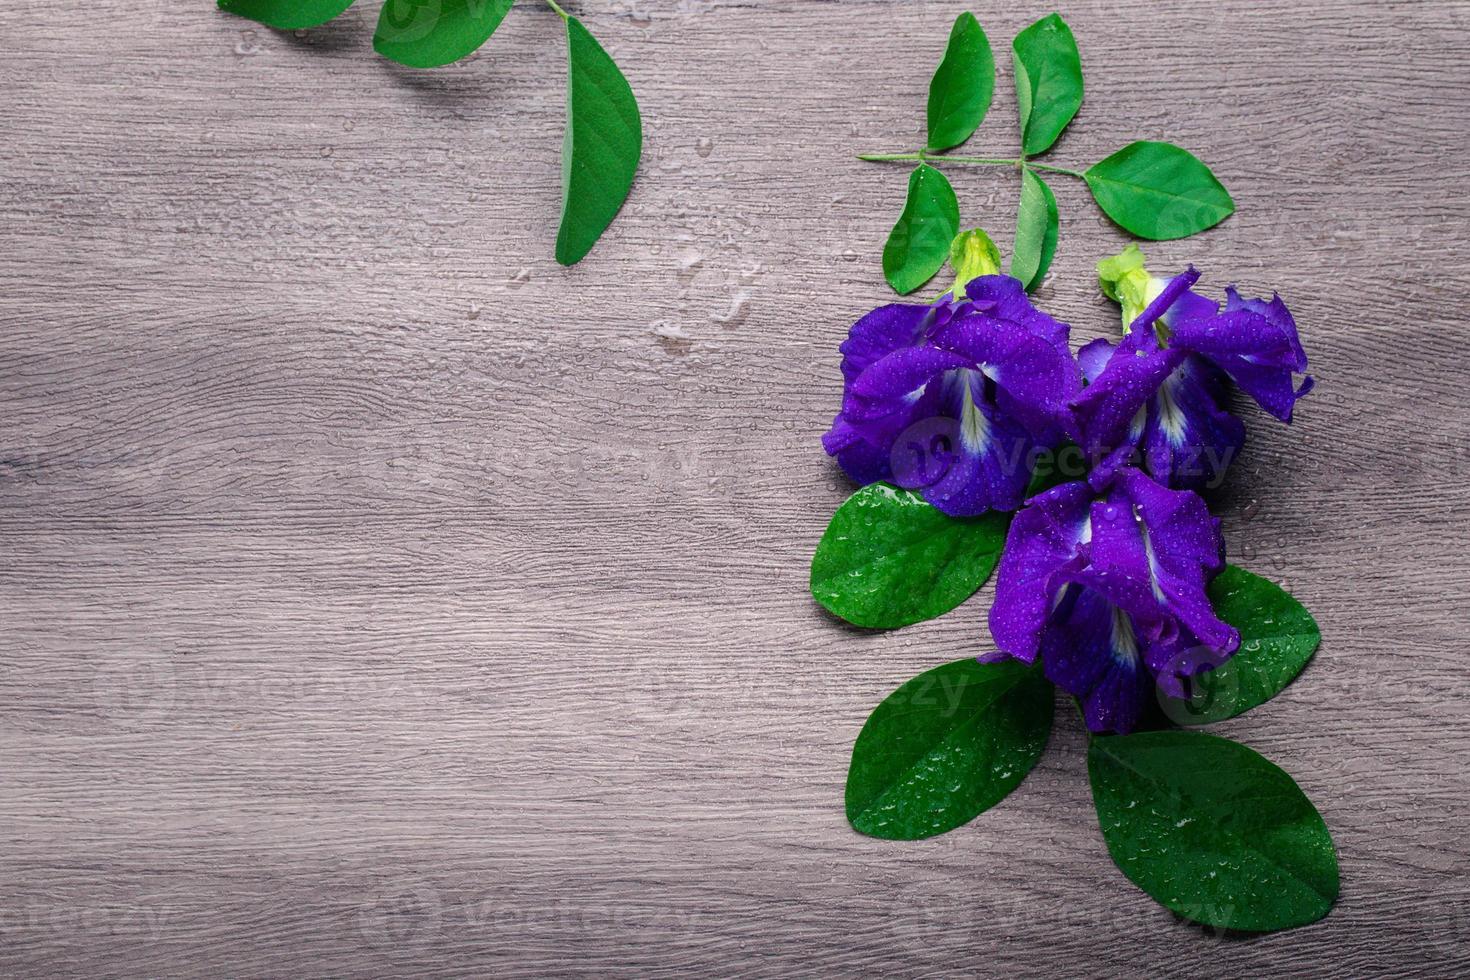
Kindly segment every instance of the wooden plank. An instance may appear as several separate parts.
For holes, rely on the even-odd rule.
[[[985,648],[987,591],[947,619],[880,636],[835,625],[804,594],[809,553],[848,486],[816,444],[838,401],[837,345],[854,316],[887,299],[878,253],[903,196],[903,170],[856,162],[857,151],[909,149],[921,139],[924,88],[958,5],[927,2],[584,4],[581,13],[632,78],[648,123],[646,163],[623,215],[585,263],[566,271],[552,263],[563,95],[559,26],[548,9],[519,5],[482,53],[432,74],[396,68],[371,54],[372,4],[302,38],[259,29],[198,2],[164,3],[25,4],[0,11],[7,107],[0,124],[0,810],[0,971],[9,974],[845,974],[1452,975],[1470,972],[1469,779],[1466,514],[1470,410],[1463,393],[1470,160],[1470,8],[1459,2],[1160,5],[1133,0],[1062,4],[1083,47],[1088,104],[1055,151],[1056,163],[1083,167],[1132,138],[1167,138],[1198,151],[1234,192],[1240,212],[1207,236],[1148,248],[1160,268],[1199,264],[1212,288],[1279,289],[1296,313],[1320,383],[1290,430],[1253,415],[1246,455],[1214,502],[1241,562],[1288,583],[1323,624],[1324,648],[1300,682],[1268,707],[1222,726],[1292,771],[1324,812],[1341,848],[1344,897],[1327,921],[1286,935],[1226,939],[1175,921],[1120,878],[1096,833],[1085,780],[1083,735],[1064,723],[1041,766],[1006,805],[940,840],[900,846],[854,835],[840,809],[848,749],[868,709],[916,671]],[[1041,300],[1084,340],[1113,331],[1115,313],[1090,284],[1092,262],[1124,244],[1075,183],[1057,180],[1063,242]],[[1006,172],[954,172],[964,217],[1009,243],[1017,184]],[[1008,65],[976,147],[1015,150]],[[1041,9],[976,9],[998,49]]]

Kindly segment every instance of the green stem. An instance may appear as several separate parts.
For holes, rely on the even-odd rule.
[[[1079,179],[1085,179],[1084,173],[1071,169],[1044,164],[1028,160],[1025,165],[1034,169],[1057,173],[1067,175]]]
[[[905,153],[860,154],[858,159],[871,162],[894,162],[911,161],[931,163],[949,163],[969,165],[1020,167],[1024,166],[1039,170],[1067,175],[1080,179],[1084,178],[1083,173],[1071,169],[1040,163],[1022,158],[1000,158],[957,156],[942,154],[929,154],[925,150]]]
[[[545,0],[548,4],[561,18],[565,23],[569,18],[569,14],[554,0]]]
[[[939,162],[943,161],[983,165],[1016,166],[1020,163],[1017,159],[997,158],[958,157],[943,155],[933,155],[923,151],[905,153],[867,154],[859,155],[859,159],[872,162],[927,161]]]

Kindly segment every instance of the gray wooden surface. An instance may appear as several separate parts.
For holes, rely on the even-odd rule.
[[[582,974],[1452,975],[1470,970],[1470,699],[1466,298],[1470,293],[1470,4],[1064,2],[1083,49],[1088,102],[1053,161],[1083,167],[1132,137],[1169,138],[1199,152],[1234,191],[1240,213],[1204,237],[1149,248],[1161,269],[1197,262],[1212,287],[1278,288],[1296,313],[1320,383],[1290,430],[1252,415],[1248,449],[1218,505],[1234,558],[1289,585],[1323,624],[1323,649],[1299,683],[1269,706],[1221,727],[1290,770],[1323,811],[1340,847],[1343,897],[1328,920],[1284,935],[1225,938],[1175,921],[1119,876],[1097,835],[1085,778],[1083,737],[1065,713],[1046,758],[1010,801],[961,830],[922,844],[880,843],[849,831],[840,802],[850,744],[871,706],[916,671],[987,648],[987,591],[944,620],[880,636],[839,627],[806,596],[807,559],[848,487],[817,446],[840,392],[835,348],[853,317],[888,298],[877,256],[903,195],[904,171],[854,161],[856,151],[909,149],[919,140],[925,86],[959,2],[881,0],[579,4],[633,82],[647,121],[647,157],[630,201],[608,238],[575,270],[553,264],[563,86],[558,22],[544,7],[518,5],[491,44],[463,65],[423,74],[386,64],[369,49],[376,3],[301,38],[255,28],[200,1],[6,4],[0,19],[0,707],[0,974]],[[1058,178],[1063,244],[1041,300],[1084,340],[1115,328],[1089,269],[1124,242],[1073,182]],[[954,172],[965,218],[1009,242],[1017,185],[1004,171]],[[1015,150],[1008,60],[977,150]],[[974,6],[998,48],[1047,6]]]

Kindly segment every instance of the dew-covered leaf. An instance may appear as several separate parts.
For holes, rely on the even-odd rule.
[[[375,49],[385,58],[414,68],[430,68],[452,63],[474,52],[489,39],[511,8],[513,0],[386,0],[381,9],[373,41]]]
[[[1055,253],[1059,227],[1056,200],[1050,188],[1040,176],[1028,167],[1022,169],[1022,191],[1018,211],[1015,244],[1011,260],[1011,275],[1022,282],[1028,291],[1034,290],[1043,280]]]
[[[1010,660],[985,665],[967,658],[929,671],[903,684],[873,711],[855,742],[846,788],[846,812],[852,827],[869,836],[895,840],[914,840],[937,835],[966,823],[1005,798],[1022,781],[1040,758],[1050,734],[1054,691],[1038,669]]]
[[[1168,143],[1137,140],[1089,168],[1083,176],[1100,208],[1116,223],[1134,235],[1150,240],[1165,240],[1186,237],[1214,226],[1234,212],[1234,200],[1205,164],[1188,151]]]
[[[1198,731],[1171,730],[1092,738],[1088,766],[1099,823],[1111,857],[1127,877],[1158,902],[1195,923],[1236,930],[1273,931],[1308,924],[1326,915],[1339,895],[1339,872],[1333,842],[1322,817],[1289,775],[1245,745]]]
[[[1011,515],[995,512],[974,518],[950,517],[922,499],[921,495],[880,482],[858,490],[837,510],[821,540],[812,561],[810,585],[813,597],[833,614],[856,625],[876,629],[892,629],[940,616],[973,595],[991,575],[1004,544]]]
[[[633,92],[614,61],[575,17],[566,18],[569,59],[566,129],[562,154],[563,186],[563,210],[556,246],[556,260],[563,265],[572,265],[586,256],[619,211],[629,194],[643,148],[641,117]]]
[[[1298,601],[1273,582],[1231,564],[1215,577],[1209,587],[1209,596],[1217,616],[1240,631],[1240,647],[1228,660],[1184,679],[1189,698],[1164,697],[1160,701],[1166,715],[1178,724],[1201,725],[1234,717],[1275,697],[1304,669],[1320,643],[1321,634],[1313,617]],[[1208,665],[1209,651],[1201,652]]]
[[[886,280],[900,294],[912,293],[934,276],[948,257],[951,244],[959,230],[960,215],[956,196],[947,178],[939,170],[921,163],[910,175],[905,206],[888,238],[883,251],[883,267]]]
[[[1052,13],[1023,30],[1013,41],[1013,64],[1024,155],[1041,154],[1051,147],[1080,108],[1083,100],[1083,78],[1079,52],[1070,28],[1058,14]]]
[[[944,57],[931,81],[927,106],[928,148],[931,152],[949,149],[967,141],[984,119],[993,98],[995,70],[991,47],[984,32],[972,13],[962,12],[954,23]]]
[[[219,9],[257,22],[269,27],[281,30],[299,30],[318,26],[332,20],[351,6],[354,0],[218,0]]]

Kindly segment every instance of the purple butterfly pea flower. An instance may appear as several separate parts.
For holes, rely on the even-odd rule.
[[[1129,258],[1135,262],[1104,288],[1124,303],[1126,316],[1142,307],[1119,345],[1101,339],[1085,346],[1078,355],[1089,384],[1072,406],[1074,430],[1085,453],[1094,461],[1093,484],[1101,487],[1118,467],[1136,459],[1146,471],[1169,486],[1193,489],[1216,485],[1244,442],[1244,425],[1223,407],[1230,378],[1274,417],[1290,423],[1295,401],[1309,392],[1314,382],[1307,376],[1297,387],[1293,375],[1305,372],[1307,363],[1292,316],[1280,298],[1247,300],[1229,286],[1225,307],[1190,290],[1200,275],[1194,268],[1166,283],[1148,278],[1135,246],[1122,255],[1099,266]]]
[[[1029,664],[1041,657],[1045,676],[1080,700],[1090,730],[1126,733],[1134,729],[1155,690],[1175,698],[1188,696],[1188,678],[1224,662],[1239,646],[1239,633],[1215,615],[1205,591],[1210,578],[1223,567],[1223,544],[1218,524],[1196,493],[1166,489],[1135,468],[1122,468],[1099,494],[1085,481],[1062,484],[1034,498],[1013,519],[998,572],[996,594],[988,621],[999,651]]]
[[[969,281],[962,300],[949,293],[931,305],[897,304],[881,307],[858,321],[841,347],[845,385],[842,409],[822,442],[852,479],[865,484],[884,479],[917,491],[941,511],[956,516],[975,516],[991,509],[1013,510],[1021,504],[1037,454],[1064,441],[1068,402],[1081,391],[1081,375],[1068,347],[1068,326],[1033,307],[1018,279],[992,274]]]

